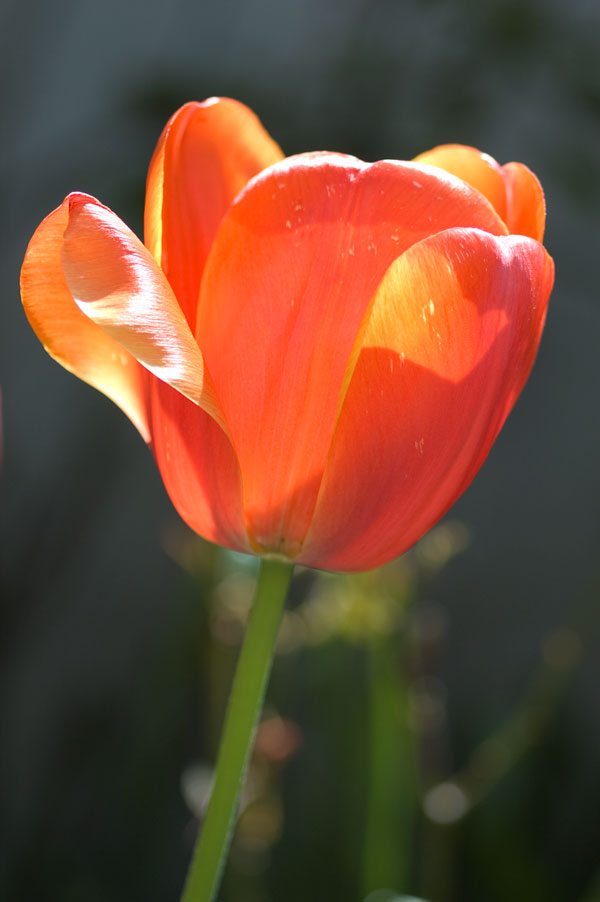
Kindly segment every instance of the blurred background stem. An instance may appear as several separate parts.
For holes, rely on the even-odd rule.
[[[292,573],[292,565],[283,561],[262,558],[254,601],[239,658],[229,700],[216,767],[214,784],[206,815],[194,853],[181,902],[211,902],[216,896],[232,835],[240,790],[244,777],[272,663],[274,648],[284,604]]]
[[[416,759],[409,707],[409,689],[407,675],[410,653],[404,621],[400,631],[385,635],[372,635],[367,648],[367,787],[362,869],[363,897],[381,887],[393,887],[400,892],[408,892],[411,876],[416,808],[418,801]]]

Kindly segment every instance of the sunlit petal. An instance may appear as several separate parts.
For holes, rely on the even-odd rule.
[[[502,219],[506,219],[506,189],[501,167],[492,157],[472,147],[461,145],[452,144],[439,146],[416,157],[414,161],[435,166],[462,179],[484,195],[490,202]]]
[[[147,374],[131,354],[100,327],[82,313],[73,299],[64,277],[61,258],[64,233],[68,223],[70,199],[66,198],[62,205],[43,220],[31,240],[26,253],[21,274],[21,293],[25,311],[31,325],[48,352],[67,369],[105,394],[119,406],[133,422],[147,442],[150,437],[145,398],[144,380]]]
[[[62,263],[67,286],[79,309],[153,374],[173,387],[202,408],[222,424],[221,414],[199,349],[187,324],[170,286],[151,255],[126,225],[113,213],[94,199],[84,195],[72,195],[69,204],[69,218],[62,245]]]
[[[522,237],[496,238],[478,230],[452,229],[413,246],[390,267],[377,292],[364,342],[335,432],[314,518],[300,558],[305,563],[334,569],[351,570],[377,566],[410,546],[446,511],[475,475],[527,378],[536,353],[553,278],[553,263],[539,243]]]
[[[152,429],[153,437],[152,448],[166,488],[176,509],[187,524],[204,537],[221,545],[240,551],[252,551],[245,532],[240,472],[235,453],[225,433],[211,416],[165,383],[153,379],[151,401]]]
[[[266,167],[282,159],[283,155],[279,147],[269,136],[253,112],[236,100],[213,98],[202,103],[188,103],[172,116],[162,134],[151,162],[148,176],[145,215],[145,243],[165,273],[189,323],[193,329],[201,276],[206,258],[219,223],[234,198],[252,177]]]
[[[530,237],[542,242],[544,234],[546,210],[543,191],[537,178],[527,167],[520,163],[510,162],[503,167],[503,174],[505,179],[507,195],[507,212],[506,221],[510,232]]]

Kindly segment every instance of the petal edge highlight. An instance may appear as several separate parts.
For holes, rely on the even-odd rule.
[[[70,197],[69,218],[62,246],[63,271],[70,292],[80,310],[124,348],[155,376],[170,385],[199,406],[225,428],[219,405],[201,354],[169,284],[149,252],[129,228],[111,211],[87,195],[75,195]]]

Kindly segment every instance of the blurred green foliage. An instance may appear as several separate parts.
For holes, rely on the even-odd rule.
[[[240,816],[221,897],[224,902],[242,899],[255,902],[339,899],[374,902],[406,902],[408,891],[437,902],[470,898],[507,900],[514,884],[532,900],[550,902],[569,897],[564,875],[541,862],[540,822],[545,781],[554,779],[548,759],[556,753],[553,723],[569,681],[584,652],[584,637],[596,621],[593,610],[580,605],[578,621],[546,636],[521,697],[473,748],[457,769],[451,757],[446,688],[439,668],[448,623],[439,606],[426,601],[447,563],[468,549],[469,535],[463,523],[449,519],[426,535],[411,552],[381,569],[351,577],[301,571],[297,575],[280,630],[271,688],[242,802]],[[253,596],[256,561],[214,549],[183,532],[171,535],[168,547],[206,599],[209,635],[202,658],[209,723],[205,743],[209,755],[184,772],[184,797],[200,823],[210,790],[211,765],[217,746],[229,682]],[[207,556],[211,582],[207,584]]]

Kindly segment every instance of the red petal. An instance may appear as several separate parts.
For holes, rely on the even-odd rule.
[[[441,517],[474,477],[521,390],[531,368],[538,345],[553,277],[553,263],[539,243],[520,237],[497,238],[476,230],[452,229],[412,247],[390,267],[377,292],[358,362],[337,424],[314,518],[299,561],[310,565],[339,570],[361,570],[377,566],[406,550]]]
[[[163,131],[150,165],[147,184],[145,219],[145,243],[167,276],[189,323],[193,329],[202,269],[218,225],[233,199],[252,177],[266,167],[282,159],[283,154],[264,129],[255,115],[244,105],[233,100],[213,98],[202,103],[188,103],[173,115]]]
[[[153,258],[133,233],[117,216],[94,199],[84,195],[74,195],[70,197],[69,218],[62,245],[62,260],[65,279],[71,295],[82,312],[151,372],[200,406],[222,424],[221,414],[201,354],[169,285]]]
[[[490,202],[502,219],[506,220],[506,192],[502,169],[492,157],[472,147],[460,145],[441,145],[416,157],[415,162],[436,166],[460,178],[482,193]]]
[[[21,295],[29,322],[48,352],[67,369],[105,394],[119,406],[133,422],[147,442],[150,438],[147,417],[144,384],[146,374],[132,355],[80,311],[71,294],[65,280],[61,259],[64,233],[68,223],[72,196],[68,198],[42,222],[31,239],[25,257],[21,274]]]
[[[152,392],[152,415],[153,451],[166,488],[176,509],[187,524],[202,536],[221,545],[240,551],[252,552],[246,536],[243,512],[240,474],[235,454],[227,437],[212,417],[164,383],[153,379]]]
[[[476,226],[501,235],[506,229],[486,200],[459,180],[414,164],[384,162],[368,166],[353,158],[327,154],[311,154],[289,159],[259,175],[237,199],[222,224],[208,258],[201,288],[196,335],[215,385],[241,469],[248,529],[258,549],[297,553],[310,521],[337,414],[351,351],[370,301],[389,264],[406,248],[430,234],[455,225]]]
[[[514,234],[519,234],[542,241],[544,233],[546,212],[543,191],[537,177],[523,164],[513,162],[506,164],[503,168],[503,174],[505,179],[507,196],[507,211],[506,222],[510,232]]]
[[[506,223],[510,233],[523,235],[542,241],[545,223],[545,204],[542,188],[535,175],[521,163],[509,163],[502,167],[491,157],[474,148],[460,145],[442,145],[418,156],[416,161],[438,167],[461,178],[486,196]]]

